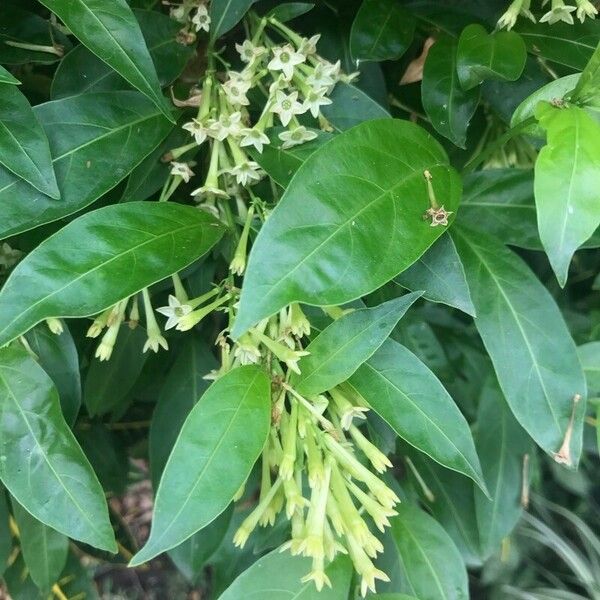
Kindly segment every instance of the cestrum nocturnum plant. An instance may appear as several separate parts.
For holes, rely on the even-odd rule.
[[[600,33],[596,3],[585,0],[517,0],[486,6],[370,0],[320,3],[177,0],[154,2],[40,0],[39,4],[7,0],[0,8],[0,574],[11,597],[94,598],[96,566],[110,579],[110,561],[151,569],[160,555],[161,572],[187,579],[165,587],[222,600],[274,596],[349,600],[386,595],[427,600],[470,597],[469,585],[487,597],[596,596],[594,519],[592,466],[598,455],[590,428],[598,428],[600,159]],[[574,568],[574,535],[564,545],[557,534],[565,519],[585,539],[584,576],[556,572],[555,559],[534,545],[547,543]],[[564,473],[579,468],[577,484]]]

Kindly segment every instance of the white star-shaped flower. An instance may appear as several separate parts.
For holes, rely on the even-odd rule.
[[[286,79],[290,80],[293,75],[295,66],[304,62],[307,59],[305,55],[295,50],[289,43],[283,46],[273,48],[273,57],[267,66],[268,69],[274,71],[282,71]]]
[[[210,25],[211,21],[208,11],[205,5],[200,5],[197,9],[192,19],[192,23],[197,33],[203,29],[205,32],[209,32]]]
[[[237,183],[243,186],[247,186],[252,181],[259,181],[261,178],[259,164],[253,161],[247,161],[237,165],[230,170],[231,174],[235,176]]]
[[[165,326],[165,330],[171,329],[177,325],[182,317],[192,312],[192,307],[187,304],[182,304],[174,295],[168,295],[168,306],[156,308],[156,311],[168,318],[167,322]]]
[[[197,144],[200,145],[206,140],[209,132],[205,124],[199,120],[194,118],[192,121],[185,123],[181,128],[191,133],[194,138]]]
[[[327,90],[322,89],[317,91],[313,90],[310,91],[305,98],[304,102],[304,106],[306,110],[310,111],[310,112],[314,118],[318,118],[320,111],[320,107],[331,104],[332,100],[325,95]]]
[[[287,126],[294,115],[304,113],[306,109],[298,100],[298,91],[292,91],[289,95],[279,89],[276,93],[275,101],[270,110],[278,115],[283,125]]]
[[[239,111],[229,114],[221,114],[218,120],[211,120],[208,130],[209,135],[217,140],[222,141],[230,136],[236,137],[240,134],[241,128],[241,114]]]
[[[264,145],[268,145],[270,141],[267,135],[258,129],[254,128],[246,128],[241,131],[242,138],[240,142],[240,147],[254,146],[259,153],[262,153]]]
[[[314,139],[317,137],[317,133],[308,129],[304,126],[299,126],[291,130],[280,133],[278,137],[283,141],[282,148],[285,149],[295,146]]]
[[[178,176],[182,178],[185,183],[189,182],[194,173],[191,169],[188,163],[183,162],[171,161],[171,167],[170,174],[174,176]]]

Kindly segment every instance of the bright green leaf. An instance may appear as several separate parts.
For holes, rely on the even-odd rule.
[[[573,341],[561,314],[552,297],[527,266],[519,257],[494,238],[483,233],[454,228],[453,234],[466,274],[477,316],[475,324],[493,363],[498,379],[507,401],[516,418],[537,444],[549,454],[554,455],[562,445],[571,416],[574,396],[579,393],[583,398],[578,404],[570,447],[570,464],[576,465],[580,456],[586,385]]]
[[[209,15],[211,20],[210,23],[210,33],[211,39],[215,40],[229,31],[238,23],[256,0],[213,0],[210,5]]]
[[[60,197],[52,164],[48,139],[27,99],[15,85],[0,83],[0,162],[19,177],[25,180],[37,189],[55,199]]]
[[[600,107],[600,41],[597,47],[582,73],[573,92],[570,97],[571,101],[591,105],[596,107]]]
[[[315,396],[347,380],[383,343],[410,306],[421,296],[421,292],[416,292],[394,299],[372,308],[358,309],[339,318],[323,330],[305,349],[310,354],[299,361],[301,374],[292,378],[291,383],[300,394],[307,396]]]
[[[406,51],[412,42],[415,29],[415,20],[413,16],[402,8],[396,0],[364,0],[353,22],[350,37],[350,51],[354,61],[373,61],[394,60],[400,58]]]
[[[242,291],[239,311],[232,333],[236,338],[258,321],[294,301],[317,305],[343,304],[375,289],[415,262],[443,232],[443,228],[433,227],[422,218],[429,205],[426,181],[422,173],[428,169],[432,175],[432,184],[448,210],[455,212],[460,198],[460,182],[441,147],[419,127],[409,122],[383,119],[364,123],[336,137],[309,157],[294,177],[281,200],[261,230],[252,249]]]
[[[451,397],[433,373],[411,352],[393,340],[387,340],[377,352],[354,373],[349,382],[365,399],[373,410],[391,426],[401,438],[443,466],[466,475],[485,488],[478,459],[468,424]]]
[[[168,120],[173,120],[171,106],[162,94],[157,74],[138,23],[126,0],[112,0],[108,3],[104,0],[40,0],[46,7],[56,14],[75,36],[89,49],[153,102]]]
[[[111,552],[117,551],[103,491],[90,465],[77,443],[60,410],[58,395],[49,377],[24,349],[13,346],[0,349],[0,429],[2,433],[0,440],[0,478],[11,494],[26,510],[43,523],[72,538]]]
[[[423,106],[433,126],[440,134],[449,139],[459,147],[464,148],[466,143],[466,134],[469,123],[477,107],[479,96],[479,91],[475,89],[466,91],[461,88],[458,78],[457,69],[457,43],[450,37],[440,37],[431,47],[425,61],[421,91]]]
[[[223,229],[217,221],[206,213],[192,207],[169,203],[152,203],[133,202],[106,207],[83,215],[43,242],[16,267],[0,292],[0,345],[12,340],[45,318],[87,316],[100,312],[124,298],[178,271],[208,251],[221,237]],[[53,277],[39,280],[36,273],[53,273]]]
[[[269,431],[271,408],[270,382],[264,371],[255,366],[242,366],[234,369],[217,380],[204,394],[188,415],[166,465],[157,492],[152,527],[148,543],[132,558],[131,567],[140,564],[178,545],[210,523],[225,510],[236,492],[245,481],[262,450]]]
[[[20,81],[14,77],[11,73],[4,68],[5,67],[0,66],[0,83],[6,84],[19,85]]]
[[[482,25],[472,24],[463,30],[459,39],[457,51],[457,72],[461,86],[466,90],[470,89],[489,79],[495,79],[507,81],[516,81],[522,74],[527,56],[526,47],[520,35],[511,31],[500,31],[488,34]]]
[[[548,104],[541,104],[536,111],[539,122],[547,132],[547,143],[539,153],[535,166],[535,181],[534,186],[540,238],[561,287],[565,285],[571,260],[574,253],[594,232],[600,224],[600,124],[584,110],[575,106],[556,108]]]

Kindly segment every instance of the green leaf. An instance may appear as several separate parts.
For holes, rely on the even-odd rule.
[[[584,69],[574,90],[570,97],[572,101],[584,104],[588,104],[596,107],[600,106],[600,42]]]
[[[120,91],[79,96],[46,103],[35,107],[34,111],[41,122],[49,139],[54,167],[61,195],[61,201],[57,202],[39,192],[4,169],[0,169],[0,203],[3,217],[0,223],[0,238],[8,237],[81,210],[111,189],[166,137],[172,126],[145,97],[136,92]]]
[[[48,140],[42,128],[27,99],[18,88],[10,84],[0,84],[0,163],[43,193],[54,199],[60,198],[60,194],[53,169]]]
[[[67,537],[42,523],[34,517],[17,502],[13,502],[12,506],[15,520],[19,530],[19,540],[24,559],[30,576],[38,588],[43,592],[49,593],[52,586],[59,578],[66,563],[69,546],[69,541]]]
[[[142,352],[147,338],[146,331],[140,327],[132,329],[124,323],[120,328],[114,349],[109,361],[92,360],[84,382],[83,395],[85,405],[91,417],[103,415],[111,412],[122,413],[124,408],[123,403],[140,375],[148,355]]]
[[[449,37],[441,37],[431,46],[424,64],[421,92],[423,107],[433,126],[439,133],[453,142],[457,146],[464,148],[466,143],[466,134],[469,123],[477,107],[479,96],[479,89],[463,90],[460,85],[457,73],[457,43]]]
[[[488,34],[483,26],[477,24],[473,24],[466,27],[462,32],[458,42],[457,55],[457,70],[459,81],[464,90],[468,90],[480,84],[485,80],[491,79],[507,81],[516,81],[522,74],[527,56],[525,44],[519,34],[511,31],[500,31]]]
[[[477,420],[476,445],[481,461],[484,474],[492,499],[486,497],[475,489],[475,506],[482,553],[485,559],[498,551],[503,538],[510,534],[522,514],[521,495],[523,483],[523,464],[525,455],[530,455],[533,449],[530,439],[512,415],[494,378],[490,378],[486,384],[481,395]]]
[[[527,266],[519,257],[494,238],[483,233],[453,228],[453,236],[463,263],[477,316],[475,323],[492,362],[508,404],[519,422],[539,446],[552,456],[561,448],[571,416],[575,393],[585,397],[586,385],[573,341],[561,314],[552,297]],[[578,404],[571,442],[571,464],[576,466],[581,450],[581,441],[585,403],[582,399]]]
[[[580,107],[557,108],[545,103],[537,106],[536,115],[541,125],[547,132],[547,144],[540,150],[535,166],[535,182],[534,186],[540,238],[561,287],[565,285],[571,260],[574,253],[594,232],[600,224],[600,124]]]
[[[229,31],[240,21],[256,0],[214,0],[210,5],[209,13],[210,19],[210,34],[211,40],[215,40]]]
[[[127,204],[113,205],[83,215],[43,242],[15,267],[0,293],[0,346],[20,335],[42,320],[49,317],[72,317],[93,315],[111,306],[120,300],[180,270],[207,252],[221,237],[223,229],[217,221],[206,213],[192,207],[168,203],[152,203],[132,202]],[[38,273],[52,272],[52,277],[40,279]],[[79,248],[75,254],[72,250],[73,246]]]
[[[11,530],[9,524],[9,520],[10,516],[9,509],[4,488],[0,484],[0,576],[2,576],[7,566],[12,550],[13,543]]]
[[[350,37],[350,51],[354,61],[372,61],[395,60],[401,57],[412,43],[414,35],[416,22],[413,16],[405,11],[395,0],[364,0],[353,22]]]
[[[600,23],[592,19],[587,19],[582,23],[576,21],[573,25],[562,23],[555,23],[551,27],[544,23],[532,23],[524,19],[520,19],[515,29],[522,37],[529,52],[536,55],[579,71],[583,70],[593,54],[600,40]]]
[[[83,45],[79,45],[66,55],[57,68],[52,82],[51,98],[56,99],[82,93],[131,89],[130,84],[108,65]],[[133,12],[138,22],[160,82],[163,86],[172,83],[181,73],[194,51],[193,46],[187,46],[176,41],[177,34],[181,28],[181,24],[156,11],[134,10]]]
[[[352,567],[348,557],[340,555],[326,567],[325,572],[331,583],[331,587],[325,586],[319,593],[316,589],[313,581],[301,582],[302,577],[311,571],[311,559],[304,557],[291,555],[287,552],[283,553],[278,549],[262,557],[240,575],[234,581],[219,598],[219,600],[239,600],[243,598],[260,598],[260,600],[281,600],[285,598],[296,600],[338,600],[348,598],[352,576]]]
[[[589,396],[600,396],[600,341],[596,341],[581,345],[577,349],[578,355],[585,374]]]
[[[286,3],[282,3],[275,6],[264,16],[269,17],[273,17],[282,23],[287,22],[308,12],[314,8],[314,3],[298,2],[288,2]]]
[[[27,572],[27,568],[25,564],[21,553],[19,553],[14,561],[6,570],[3,576],[3,581],[12,600],[47,600],[48,596],[41,593]]]
[[[519,125],[524,121],[535,116],[535,111],[537,106],[540,101],[554,102],[562,100],[567,97],[576,85],[581,75],[579,72],[556,79],[536,90],[519,104],[513,113],[510,124],[513,128]],[[543,127],[537,123],[533,123],[523,131],[536,137],[545,138],[545,133]]]
[[[45,323],[41,323],[27,333],[26,338],[32,350],[36,354],[39,364],[51,378],[58,391],[62,413],[67,423],[72,426],[78,414],[81,403],[81,385],[78,353],[68,327],[63,323],[63,332],[59,335],[53,334]]]
[[[308,396],[315,396],[347,380],[383,343],[410,306],[421,296],[421,292],[416,292],[391,300],[373,308],[358,309],[341,317],[332,323],[310,342],[305,350],[311,354],[302,358],[299,364],[301,374],[292,378],[291,383],[299,393]]]
[[[339,82],[329,96],[332,101],[331,105],[322,106],[322,113],[338,133],[339,132],[345,131],[365,121],[390,117],[389,112],[363,91],[351,84]]]
[[[396,342],[390,339],[365,363],[355,373],[349,380],[350,384],[363,396],[373,410],[378,414],[407,442],[443,466],[468,476],[485,490],[485,485],[469,427],[467,422],[448,393],[433,373],[411,352]]]
[[[0,83],[10,84],[15,85],[20,85],[20,81],[14,77],[11,73],[4,68],[5,67],[0,66]]]
[[[165,465],[181,429],[189,413],[208,387],[209,382],[203,378],[213,369],[218,368],[217,362],[205,343],[189,332],[173,364],[166,377],[155,407],[149,433],[149,450],[152,479],[156,490]]]
[[[411,266],[396,277],[395,281],[405,288],[413,291],[424,290],[423,296],[430,301],[443,303],[456,308],[470,315],[475,317],[475,310],[472,303],[463,268],[453,242],[449,235],[443,235]]]
[[[117,72],[132,85],[150,99],[168,119],[174,122],[170,105],[162,94],[158,77],[139,25],[126,0],[111,0],[110,4],[102,0],[40,0],[40,2],[58,16],[69,29],[84,45]]]
[[[254,160],[265,170],[268,175],[284,188],[286,188],[294,175],[306,159],[325,143],[331,139],[332,135],[325,132],[319,131],[317,138],[309,142],[289,148],[284,149],[282,146],[283,142],[276,137],[277,129],[271,132],[271,144],[264,146],[262,153],[260,153],[253,147],[247,148],[247,150]]]
[[[456,547],[448,535],[437,521],[416,506],[403,502],[396,507],[398,515],[391,520],[393,539],[400,558],[400,563],[405,576],[403,590],[420,598],[431,600],[463,600],[469,597],[467,574],[464,563]]]
[[[72,538],[110,552],[116,552],[117,548],[108,516],[108,511],[103,491],[93,471],[61,414],[57,392],[48,376],[26,351],[18,347],[6,347],[0,350],[0,443],[0,478],[12,495],[26,510],[43,523]]]
[[[210,523],[225,510],[236,492],[245,481],[262,450],[270,428],[271,401],[269,380],[264,372],[257,366],[243,366],[232,370],[213,383],[188,415],[166,465],[158,488],[150,537],[147,543],[132,559],[130,565],[138,565],[178,545]]]
[[[443,232],[443,228],[431,227],[422,217],[429,204],[424,169],[431,172],[433,185],[448,210],[455,212],[460,198],[460,181],[440,145],[420,128],[410,122],[385,119],[364,123],[336,137],[309,157],[294,177],[281,200],[258,235],[252,249],[242,291],[239,311],[232,333],[236,338],[254,324],[293,301],[316,305],[342,304],[376,289],[416,261]]]

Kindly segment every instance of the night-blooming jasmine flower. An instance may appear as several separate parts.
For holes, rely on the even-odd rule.
[[[242,138],[240,142],[240,147],[254,146],[259,153],[262,153],[264,145],[268,145],[270,141],[267,135],[263,132],[256,128],[246,128],[241,131]]]
[[[194,137],[196,144],[200,145],[207,139],[209,131],[207,127],[204,123],[199,120],[194,118],[192,121],[185,123],[181,128],[191,133],[190,134]]]
[[[147,288],[143,288],[142,292],[146,321],[147,340],[146,341],[143,348],[143,353],[144,353],[151,349],[157,354],[159,347],[163,347],[166,350],[168,350],[168,343],[162,335],[154,314]]]
[[[565,5],[563,0],[552,0],[551,9],[540,18],[540,22],[546,22],[551,25],[561,21],[570,24],[574,24],[573,16],[570,14],[575,11],[576,7],[568,5]]]
[[[520,15],[524,16],[535,22],[535,18],[530,10],[530,0],[514,0],[505,12],[500,18],[497,23],[498,29],[506,28],[508,30],[512,29]]]
[[[192,19],[192,24],[194,25],[196,32],[203,30],[208,33],[209,31],[211,20],[207,10],[206,6],[202,4],[197,9]]]
[[[208,130],[209,135],[217,140],[221,141],[230,136],[237,137],[241,131],[241,114],[239,111],[229,114],[221,114],[218,120],[211,120]]]
[[[188,163],[183,162],[171,161],[171,167],[170,174],[174,176],[180,176],[185,183],[189,182],[194,173],[191,169]]]
[[[281,71],[288,81],[292,78],[295,66],[299,64],[304,63],[306,59],[305,55],[295,50],[289,43],[281,47],[273,47],[273,57],[267,66],[268,69],[274,71]]]
[[[283,141],[282,148],[285,149],[295,146],[314,139],[317,137],[317,133],[308,129],[304,126],[298,126],[291,130],[284,131],[277,136]]]
[[[257,162],[251,161],[245,161],[244,163],[238,164],[231,168],[230,173],[235,176],[237,183],[244,186],[248,186],[253,181],[258,181],[261,179],[260,168]]]
[[[303,38],[299,46],[298,51],[301,54],[305,56],[309,56],[316,53],[317,49],[316,46],[321,36],[320,33],[309,38]]]
[[[262,55],[266,52],[266,48],[262,46],[258,46],[253,44],[250,40],[246,39],[241,45],[236,43],[235,46],[236,50],[240,55],[242,62],[250,63],[253,59],[258,57]]]
[[[275,97],[275,101],[270,110],[278,115],[283,125],[287,126],[294,115],[301,114],[307,110],[298,100],[298,91],[293,91],[288,96],[285,92],[278,90]]]
[[[309,110],[313,117],[316,118],[319,116],[321,106],[329,105],[333,102],[330,98],[326,97],[326,90],[324,89],[316,90],[312,89],[306,96],[304,100],[304,107]]]
[[[176,326],[182,317],[192,312],[192,307],[188,304],[182,304],[174,295],[169,295],[168,300],[168,306],[156,308],[156,311],[168,318],[165,328],[167,330]]]
[[[582,23],[583,23],[586,17],[594,19],[598,12],[595,6],[588,0],[576,0],[577,6],[577,16]]]

